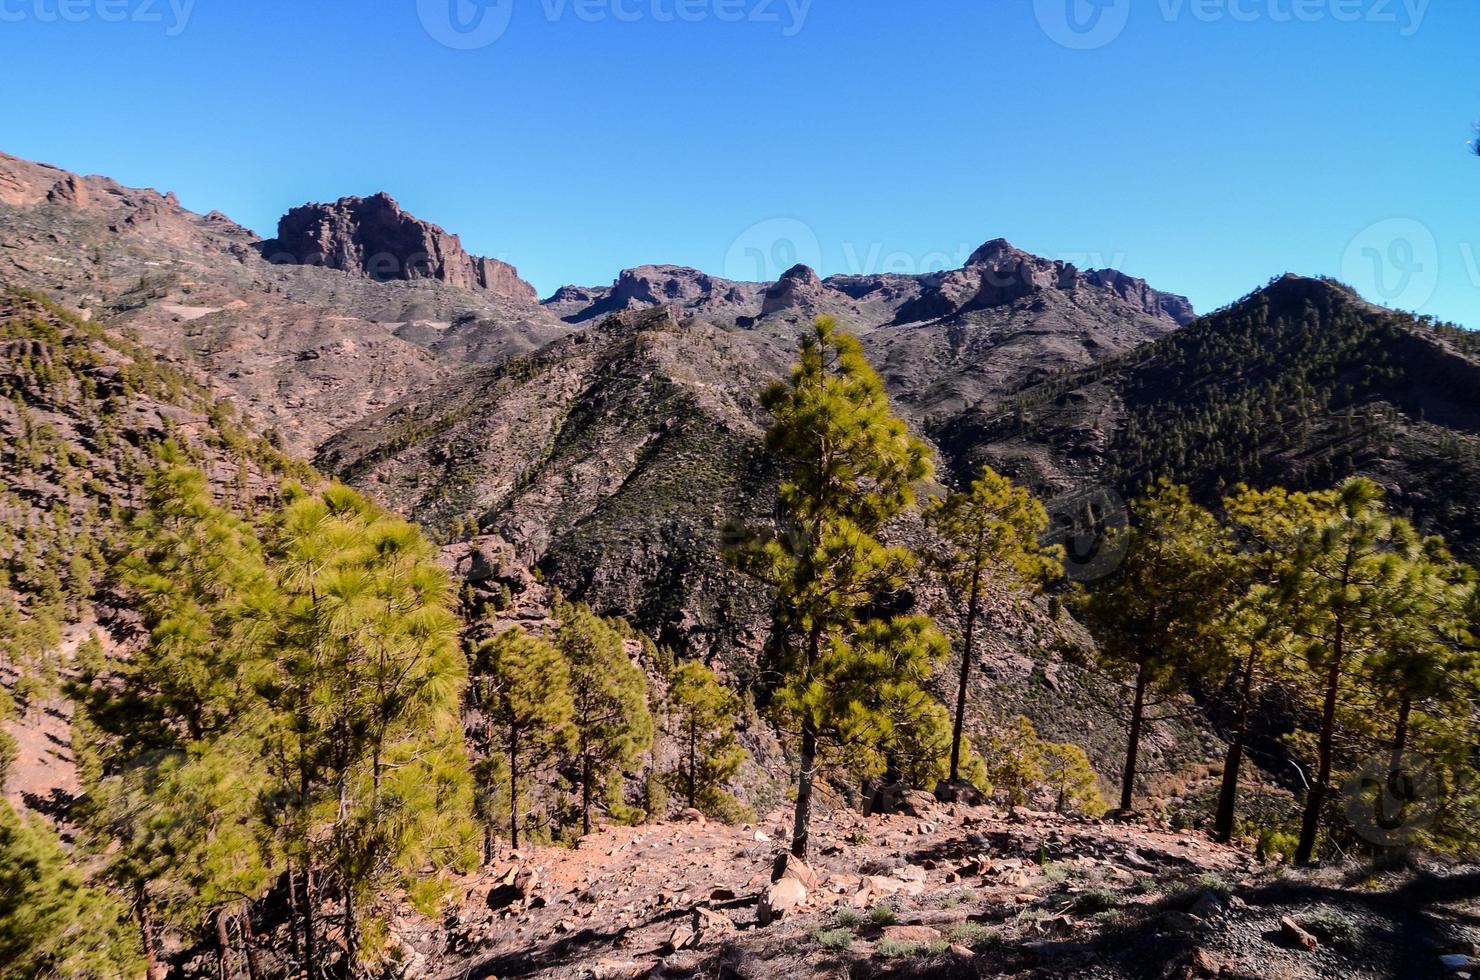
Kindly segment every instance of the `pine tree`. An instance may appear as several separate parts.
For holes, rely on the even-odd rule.
[[[571,726],[573,711],[570,670],[559,650],[552,643],[515,628],[481,644],[474,657],[475,685],[479,692],[480,706],[494,731],[489,741],[502,754],[507,785],[507,803],[511,846],[517,849],[523,815],[520,799],[521,787],[573,747],[575,734]]]
[[[1222,503],[1228,527],[1241,546],[1229,552],[1222,563],[1225,588],[1207,605],[1216,624],[1210,639],[1206,673],[1216,684],[1234,675],[1233,725],[1229,734],[1215,816],[1214,838],[1225,843],[1232,838],[1237,810],[1238,784],[1247,742],[1251,710],[1265,685],[1279,675],[1291,655],[1292,626],[1279,594],[1294,571],[1293,555],[1296,537],[1313,516],[1311,498],[1276,487],[1262,492],[1241,486]]]
[[[36,817],[22,818],[5,800],[0,799],[0,930],[0,978],[69,977],[106,979],[138,976],[144,965],[124,906],[104,890],[89,886],[70,862],[55,834]]]
[[[713,671],[697,661],[686,661],[673,669],[666,705],[667,733],[679,750],[680,764],[670,776],[669,784],[673,791],[682,794],[688,807],[696,808],[710,817],[726,818],[739,810],[738,802],[722,788],[734,775],[747,757],[735,734],[735,723],[740,710],[739,698],[719,682]]]
[[[612,778],[637,761],[650,745],[654,729],[647,704],[647,679],[626,652],[622,634],[613,624],[596,615],[587,605],[557,602],[554,614],[561,624],[555,641],[569,666],[576,750],[572,761],[580,797],[582,835],[591,833],[593,806],[605,796],[609,809],[622,800],[612,798]]]
[[[884,524],[914,503],[914,484],[931,473],[928,451],[891,411],[881,380],[866,361],[857,340],[837,330],[834,322],[824,317],[804,336],[790,382],[773,385],[762,398],[775,420],[767,436],[767,448],[782,461],[784,477],[780,489],[780,532],[743,557],[746,566],[777,590],[777,603],[769,652],[782,682],[773,702],[779,721],[799,735],[799,773],[791,852],[806,857],[812,792],[824,749],[863,751],[889,722],[878,696],[857,702],[843,697],[828,680],[918,664],[945,649],[944,638],[901,624],[893,631],[915,647],[896,658],[874,648],[866,653],[854,646],[879,600],[899,590],[912,558],[905,550],[882,546],[876,536]],[[885,624],[875,623],[873,640],[887,640]]]
[[[983,602],[990,591],[1010,597],[1038,592],[1043,582],[1062,573],[1059,548],[1043,548],[1039,543],[1049,524],[1045,508],[1027,492],[985,465],[967,493],[953,493],[932,502],[925,515],[947,545],[936,557],[944,579],[958,600],[965,600],[961,662],[952,735],[949,780],[959,783],[962,739],[976,629]]]
[[[1055,812],[1066,813],[1077,811],[1093,818],[1099,818],[1107,808],[1099,788],[1099,781],[1083,749],[1071,743],[1043,742],[1040,748],[1040,761],[1044,782],[1055,794]]]
[[[452,591],[430,545],[415,526],[390,517],[350,489],[334,484],[316,495],[293,489],[267,535],[278,595],[264,612],[273,625],[271,676],[261,682],[274,709],[269,740],[280,786],[293,802],[282,826],[293,863],[305,872],[302,907],[309,918],[317,902],[317,872],[328,871],[339,892],[347,963],[358,970],[364,915],[387,885],[422,871],[473,861],[472,798],[460,714],[468,670],[457,644]],[[314,926],[305,922],[305,939],[313,943]]]
[[[1095,588],[1079,606],[1099,646],[1099,665],[1112,676],[1126,678],[1133,695],[1119,805],[1129,811],[1133,802],[1140,740],[1154,694],[1174,694],[1187,670],[1204,651],[1208,610],[1218,606],[1215,598],[1226,583],[1217,558],[1228,551],[1222,528],[1209,512],[1191,502],[1187,489],[1162,481],[1134,508],[1136,524],[1130,531],[1124,562],[1114,575]]]
[[[1380,623],[1398,610],[1419,541],[1408,524],[1385,513],[1382,490],[1372,481],[1357,477],[1331,492],[1312,496],[1316,504],[1316,520],[1300,534],[1295,551],[1296,571],[1284,587],[1284,598],[1295,612],[1296,629],[1312,674],[1319,678],[1322,705],[1317,736],[1315,776],[1307,793],[1295,861],[1307,865],[1314,857],[1321,818],[1331,787],[1338,709],[1344,682],[1360,669],[1363,654],[1371,652]]]
[[[1010,807],[1025,805],[1033,788],[1045,780],[1043,746],[1030,719],[1019,715],[1012,723],[990,735],[985,753],[988,775],[995,789],[1005,792]]]

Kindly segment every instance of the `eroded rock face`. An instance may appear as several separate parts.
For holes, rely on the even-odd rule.
[[[271,261],[289,264],[320,265],[379,281],[433,279],[461,288],[487,291],[503,297],[533,302],[537,299],[533,287],[521,279],[513,266],[495,259],[469,255],[456,235],[406,213],[390,195],[380,193],[368,198],[346,197],[332,204],[309,204],[290,210],[279,222],[277,239],[263,243],[262,252]]]

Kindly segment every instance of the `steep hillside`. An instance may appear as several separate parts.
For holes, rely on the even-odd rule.
[[[242,426],[229,404],[216,400],[199,379],[164,362],[129,337],[79,318],[34,294],[0,288],[0,510],[0,677],[27,710],[14,727],[21,754],[7,789],[39,806],[71,787],[72,769],[66,735],[67,703],[56,698],[56,684],[95,625],[124,615],[103,588],[103,574],[122,543],[130,513],[138,504],[155,448],[170,439],[203,468],[218,494],[247,510],[274,498],[281,476],[310,477],[312,472]]]
[[[937,436],[962,468],[989,461],[1041,487],[1098,480],[1131,492],[1159,475],[1186,482],[1209,499],[1241,482],[1318,488],[1355,473],[1371,476],[1387,487],[1393,500],[1473,557],[1480,524],[1480,335],[1372,306],[1335,282],[1286,276],[1245,299],[1151,345],[1083,371],[1069,372],[1020,388],[938,428]]]
[[[568,590],[661,631],[660,639],[683,647],[709,647],[733,627],[731,601],[749,605],[743,620],[754,621],[760,607],[740,593],[722,559],[724,528],[767,508],[769,476],[759,450],[764,421],[758,398],[765,383],[784,374],[790,354],[762,336],[676,321],[666,308],[617,316],[550,347],[420,393],[326,443],[317,462],[430,526],[444,528],[471,516],[482,529],[495,530]]]

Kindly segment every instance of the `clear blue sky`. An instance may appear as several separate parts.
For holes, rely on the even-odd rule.
[[[1480,160],[1464,153],[1480,100],[1474,57],[1480,3],[1455,0],[789,0],[257,0],[0,0],[0,150],[176,193],[193,210],[219,209],[264,234],[294,204],[386,189],[413,212],[459,233],[471,250],[512,260],[544,295],[562,283],[604,284],[626,265],[676,261],[719,274],[770,272],[795,255],[830,273],[954,266],[981,241],[1002,236],[1036,253],[1122,268],[1211,310],[1286,270],[1354,279],[1373,298],[1480,327]]]

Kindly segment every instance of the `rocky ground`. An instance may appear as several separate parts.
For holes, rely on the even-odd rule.
[[[1138,821],[1090,821],[1036,812],[937,803],[925,794],[910,794],[898,814],[866,816],[840,808],[815,819],[811,867],[783,857],[787,813],[778,809],[756,825],[728,827],[693,818],[673,824],[603,828],[570,848],[536,847],[505,853],[472,881],[464,901],[439,929],[402,921],[394,938],[406,976],[586,978],[689,977],[1002,977],[1459,978],[1472,972],[1480,930],[1480,870],[1356,866],[1301,873],[1258,863],[1245,851]]]

